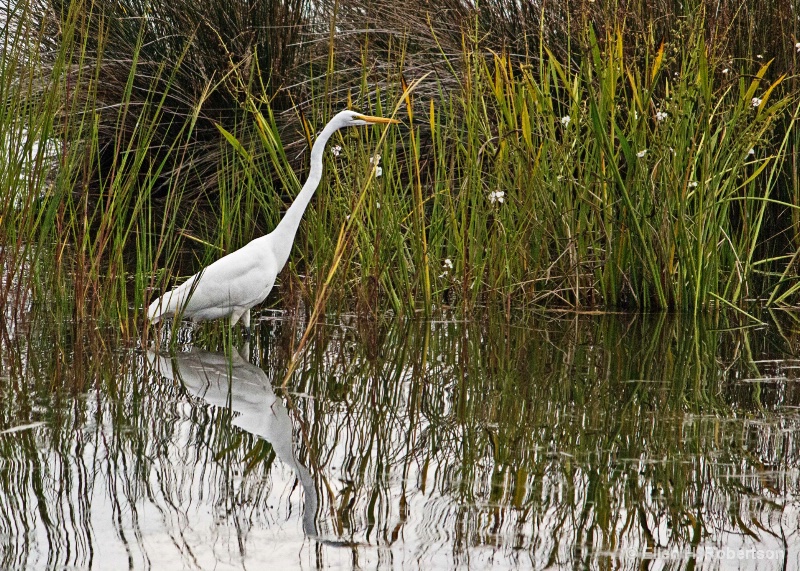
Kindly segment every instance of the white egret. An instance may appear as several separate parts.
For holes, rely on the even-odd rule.
[[[176,316],[196,321],[203,321],[229,317],[231,328],[241,319],[248,335],[250,331],[250,309],[265,299],[271,290],[279,273],[289,257],[301,218],[321,180],[324,148],[334,132],[344,127],[364,125],[400,123],[396,120],[364,115],[347,110],[336,114],[322,131],[312,147],[309,176],[298,195],[277,226],[271,233],[253,240],[243,247],[219,259],[156,300],[148,308],[147,317],[153,325],[165,318]]]

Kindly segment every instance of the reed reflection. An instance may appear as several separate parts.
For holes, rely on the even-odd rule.
[[[126,557],[132,569],[263,569],[280,560],[283,569],[342,568],[637,568],[666,553],[680,556],[662,567],[716,569],[718,547],[752,550],[772,559],[759,562],[758,569],[799,568],[798,526],[800,502],[800,367],[790,348],[800,345],[800,322],[759,330],[723,320],[609,316],[547,317],[522,327],[499,321],[461,323],[393,320],[377,324],[335,323],[318,328],[292,381],[289,395],[273,391],[298,333],[286,322],[260,323],[251,358],[214,352],[231,340],[212,328],[195,330],[192,349],[169,355],[107,346],[78,331],[60,338],[36,333],[0,341],[0,384],[7,398],[0,400],[0,569],[111,568]]]

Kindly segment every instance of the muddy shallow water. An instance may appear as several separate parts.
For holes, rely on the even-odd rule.
[[[695,320],[678,316],[548,314],[520,323],[333,319],[319,327],[286,391],[280,389],[289,356],[303,330],[303,323],[279,313],[263,314],[251,344],[221,335],[218,327],[182,330],[175,346],[115,342],[94,325],[19,323],[5,329],[0,346],[0,569],[515,569],[538,568],[683,569],[800,569],[800,362],[797,358],[800,324],[787,313],[758,328],[733,318]]]

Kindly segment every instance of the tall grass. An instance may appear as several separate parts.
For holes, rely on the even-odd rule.
[[[6,47],[3,75],[6,94],[2,128],[9,149],[22,149],[9,158],[2,187],[4,208],[3,243],[6,289],[25,266],[25,281],[39,289],[37,298],[58,318],[80,321],[90,316],[106,318],[124,333],[129,330],[129,308],[141,307],[154,280],[162,278],[157,268],[176,264],[188,241],[203,244],[199,261],[206,262],[223,247],[212,234],[225,235],[226,219],[216,220],[213,209],[206,215],[195,206],[203,197],[190,183],[206,171],[195,155],[197,125],[207,102],[220,83],[209,80],[183,116],[170,106],[180,89],[175,83],[192,43],[186,41],[176,59],[156,62],[146,59],[147,22],[141,19],[134,47],[124,60],[116,50],[105,50],[114,26],[103,27],[110,14],[93,4],[78,2],[65,6],[59,15],[60,39],[57,52],[41,52],[46,39],[27,17],[8,18],[8,28],[29,36],[11,38]],[[120,68],[126,72],[116,102],[108,101],[109,73],[119,73]],[[229,193],[236,207],[243,199],[238,189]],[[217,161],[227,160],[220,143]],[[10,303],[18,305],[19,297],[5,296]]]
[[[487,23],[503,15],[458,10],[457,51],[452,28],[446,35],[432,24],[414,34],[368,35],[344,69],[339,37],[282,51],[280,73],[305,77],[293,87],[278,88],[264,73],[259,40],[245,45],[224,65],[197,47],[217,36],[223,50],[230,28],[210,20],[194,27],[191,18],[175,23],[175,37],[163,33],[170,20],[140,14],[121,23],[118,9],[89,2],[60,3],[52,21],[42,17],[41,5],[22,3],[6,22],[0,127],[7,145],[2,185],[2,249],[6,300],[13,286],[60,318],[102,317],[124,334],[141,327],[141,308],[160,290],[273,227],[305,178],[307,149],[330,115],[344,104],[375,115],[397,111],[403,127],[340,133],[334,142],[343,152],[326,155],[326,175],[306,216],[290,262],[268,304],[313,308],[324,288],[327,309],[411,315],[452,307],[467,315],[486,307],[506,312],[537,305],[702,311],[720,307],[745,307],[750,299],[792,304],[799,289],[793,275],[797,237],[797,185],[791,187],[798,101],[794,78],[774,71],[779,63],[746,50],[733,62],[716,38],[719,24],[699,9],[669,24],[675,36],[663,39],[657,26],[632,33],[625,20],[599,28],[573,17],[563,37],[540,33],[514,53],[486,34]],[[329,30],[350,25],[355,4],[327,14]],[[419,79],[425,69],[435,70],[410,95],[405,80]],[[324,21],[313,19],[308,38],[325,31]],[[349,238],[344,251],[337,239],[346,224]],[[326,48],[324,68],[313,55]],[[383,176],[373,176],[377,153]],[[303,104],[280,111],[293,100]]]
[[[0,139],[0,244],[0,296],[6,300],[14,300],[14,304],[4,304],[6,319],[15,319],[29,307],[33,296],[30,269],[35,264],[39,251],[35,243],[36,230],[42,217],[41,208],[52,182],[47,177],[54,152],[49,143],[58,100],[51,95],[34,96],[40,76],[41,64],[37,48],[37,30],[19,23],[25,21],[22,6],[2,20],[2,44],[0,48]]]
[[[376,282],[387,304],[403,314],[425,306],[434,294],[436,303],[457,304],[467,312],[486,304],[507,308],[535,303],[566,305],[701,310],[720,305],[738,305],[759,294],[758,254],[774,229],[765,229],[765,219],[786,154],[786,141],[774,136],[775,125],[792,109],[792,96],[775,96],[784,79],[764,80],[770,63],[761,64],[753,75],[723,69],[708,56],[701,30],[690,30],[676,73],[666,72],[665,47],[652,39],[644,66],[629,63],[621,33],[589,42],[595,47],[580,60],[561,61],[544,47],[542,60],[518,61],[503,53],[486,59],[476,37],[468,38],[463,52],[449,64],[463,68],[459,92],[443,92],[441,99],[413,102],[403,109],[406,129],[393,131],[382,150],[383,178],[376,179],[343,282],[353,284],[352,298],[363,298]],[[357,158],[344,169],[341,159],[331,159],[328,181],[306,223],[312,229],[301,240],[301,251],[318,276],[323,269],[316,260],[331,260],[333,230],[348,216],[352,201],[332,200],[360,188],[365,159],[373,153],[369,141],[359,140],[342,155]],[[355,107],[380,109],[379,100],[400,97],[397,88],[364,95]],[[423,137],[430,138],[423,153],[420,146]]]

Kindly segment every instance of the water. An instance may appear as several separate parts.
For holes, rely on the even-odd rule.
[[[5,569],[573,569],[800,569],[799,361],[794,358],[799,326],[791,315],[782,315],[763,328],[723,318],[697,321],[677,316],[579,316],[554,314],[528,318],[525,323],[481,322],[336,321],[320,326],[286,392],[279,389],[289,356],[303,331],[303,323],[277,314],[266,314],[249,346],[221,337],[219,327],[184,331],[176,349],[157,352],[119,343],[94,324],[16,323],[0,335],[0,568]]]

